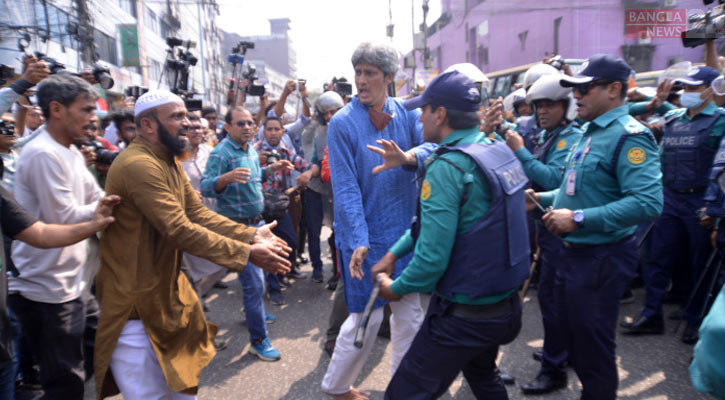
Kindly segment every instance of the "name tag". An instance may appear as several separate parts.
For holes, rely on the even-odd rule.
[[[573,169],[568,171],[566,179],[566,183],[565,192],[566,194],[571,196],[575,195],[576,181],[576,175],[577,173],[575,169]]]

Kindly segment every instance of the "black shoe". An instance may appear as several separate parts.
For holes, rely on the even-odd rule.
[[[507,385],[511,385],[515,383],[515,378],[508,374],[504,373],[503,373],[497,368],[496,367],[496,371],[504,384]]]
[[[692,325],[688,323],[685,329],[681,338],[681,341],[686,344],[693,345],[698,341],[699,337],[698,331],[698,327]]]
[[[543,351],[536,351],[532,353],[532,356],[535,361],[541,362],[543,358]]]
[[[686,319],[686,315],[684,311],[680,309],[678,309],[668,314],[667,318],[670,320],[684,320]]]
[[[567,379],[566,375],[555,377],[541,373],[533,381],[523,385],[521,387],[522,392],[526,395],[539,394],[545,394],[567,387]]]
[[[307,278],[307,274],[303,272],[301,272],[295,269],[292,269],[291,271],[287,273],[287,277],[289,278],[296,279],[305,279]]]
[[[629,323],[623,322],[619,325],[624,328],[623,334],[664,334],[664,321],[662,317],[648,317],[640,316],[640,318],[634,322]]]
[[[221,281],[217,281],[219,282],[214,283],[213,288],[222,289],[227,289],[228,287],[229,286],[225,283]]]
[[[297,259],[299,264],[303,265],[308,263],[309,261],[310,260],[303,256],[299,256]]]

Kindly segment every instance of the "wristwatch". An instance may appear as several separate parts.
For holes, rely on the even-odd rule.
[[[583,210],[579,209],[574,211],[573,216],[573,220],[577,225],[578,228],[583,228],[584,226],[584,222],[585,218]]]

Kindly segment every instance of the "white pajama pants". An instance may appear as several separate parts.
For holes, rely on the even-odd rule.
[[[159,363],[144,329],[143,324],[140,320],[129,320],[125,324],[112,355],[110,366],[115,381],[125,400],[195,400],[196,396],[175,392],[168,386]]]
[[[330,394],[343,394],[350,390],[371,352],[383,318],[383,308],[381,307],[372,312],[366,329],[362,348],[358,349],[354,345],[354,339],[356,331],[362,317],[362,313],[351,313],[342,325],[336,341],[334,352],[321,386],[323,391]],[[391,370],[393,375],[412,342],[424,318],[424,314],[418,293],[405,295],[400,301],[390,303],[392,314],[390,319],[392,351]]]

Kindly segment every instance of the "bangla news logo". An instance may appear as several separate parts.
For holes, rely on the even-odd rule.
[[[682,33],[687,30],[687,9],[627,9],[625,12],[625,36],[637,38],[681,38]]]

